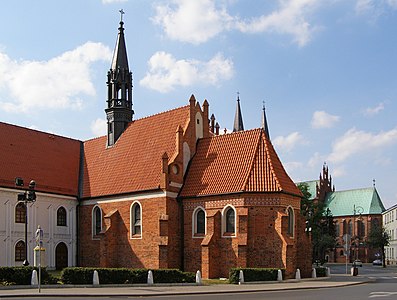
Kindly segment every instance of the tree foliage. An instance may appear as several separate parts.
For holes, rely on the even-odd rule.
[[[311,200],[311,194],[309,191],[309,187],[307,183],[301,183],[297,185],[303,195],[301,202],[301,214],[306,218],[306,232],[311,235],[313,256],[313,260],[323,263],[325,259],[325,255],[326,251],[334,248],[336,244],[336,232],[335,223],[331,211],[327,208],[326,210],[324,203]]]
[[[373,223],[368,238],[368,245],[372,248],[376,249],[380,249],[382,253],[382,263],[383,267],[386,267],[385,256],[385,247],[389,246],[390,242],[390,237],[386,231],[385,228],[380,225],[376,223]]]

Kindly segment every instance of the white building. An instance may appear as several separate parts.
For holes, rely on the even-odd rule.
[[[81,184],[79,174],[83,159],[82,150],[82,142],[75,140],[0,122],[0,254],[0,266],[21,266],[26,257],[31,266],[34,262],[34,249],[37,245],[35,235],[38,225],[44,230],[43,245],[45,249],[45,261],[41,263],[51,269],[77,265],[77,213],[78,197]],[[27,258],[25,254],[25,201],[18,201],[18,194],[29,190],[29,183],[33,179],[35,183],[36,202],[27,202]],[[24,180],[24,186],[16,186],[15,180],[18,176]]]
[[[387,209],[383,214],[383,224],[387,233],[389,234],[390,240],[390,245],[386,247],[385,248],[385,252],[386,264],[395,265],[397,264],[397,204]]]

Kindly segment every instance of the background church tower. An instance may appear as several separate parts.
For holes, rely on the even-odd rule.
[[[239,91],[237,94],[237,103],[234,122],[233,128],[233,132],[239,131],[243,131],[244,129],[243,120],[240,106]]]
[[[107,118],[107,146],[113,146],[116,142],[127,126],[132,120],[134,113],[132,109],[132,74],[129,69],[128,62],[127,53],[124,35],[123,21],[122,19],[124,12],[120,9],[121,17],[119,31],[113,56],[112,64],[107,76],[108,95],[106,112]]]

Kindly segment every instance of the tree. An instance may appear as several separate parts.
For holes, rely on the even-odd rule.
[[[307,183],[300,183],[297,185],[303,195],[301,202],[301,214],[306,218],[306,232],[311,234],[313,258],[314,261],[319,261],[323,263],[325,259],[325,253],[329,250],[335,248],[336,242],[336,232],[335,225],[331,211],[327,208],[326,210],[324,203],[311,200],[311,196],[308,185]]]
[[[390,237],[386,231],[385,228],[380,225],[376,223],[373,223],[368,237],[368,243],[371,248],[380,249],[382,253],[382,264],[384,268],[386,267],[385,254],[385,247],[390,245]]]

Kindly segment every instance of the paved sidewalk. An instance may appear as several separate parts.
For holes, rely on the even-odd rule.
[[[338,287],[367,283],[375,281],[365,277],[355,277],[348,275],[331,275],[331,277],[325,278],[294,280],[288,280],[281,282],[272,282],[250,283],[239,285],[226,284],[208,285],[166,285],[162,284],[148,285],[102,285],[97,287],[89,286],[61,286],[42,286],[40,294],[37,288],[33,288],[29,286],[2,287],[0,290],[0,298],[6,298],[26,296],[33,297],[78,297],[93,296],[98,297],[121,296],[127,296],[134,297],[174,295],[201,294],[234,293],[240,293],[263,291],[289,290],[304,289],[312,289]]]

